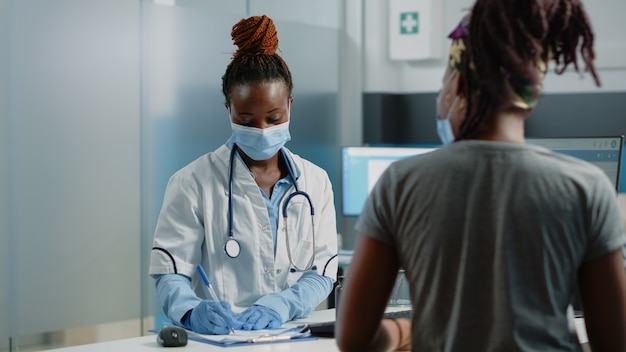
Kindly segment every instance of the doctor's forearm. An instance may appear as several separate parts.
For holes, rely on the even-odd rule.
[[[156,276],[156,290],[157,296],[163,307],[165,314],[177,325],[182,326],[181,320],[185,313],[199,304],[202,300],[198,298],[191,287],[191,280],[185,276],[177,274],[164,274]]]
[[[326,299],[332,290],[333,284],[333,280],[327,277],[311,273],[305,273],[293,286],[279,293],[267,295],[259,299],[255,304],[262,305],[273,309],[280,314],[283,321],[287,321],[308,316],[317,306],[321,302]]]

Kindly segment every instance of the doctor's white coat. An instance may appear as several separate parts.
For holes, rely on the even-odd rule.
[[[260,190],[246,166],[237,156],[234,161],[232,200],[234,237],[241,244],[241,254],[236,258],[229,258],[224,251],[224,245],[228,238],[228,182],[230,149],[223,145],[214,152],[205,154],[178,171],[169,180],[155,232],[149,271],[150,275],[177,273],[191,277],[194,290],[200,298],[209,298],[196,273],[196,264],[202,264],[219,298],[230,303],[234,313],[240,312],[268,293],[281,292],[295,283],[303,273],[298,272],[292,273],[286,247],[285,220],[282,214],[282,205],[287,196],[295,190],[293,185],[281,202],[275,257],[270,221],[267,209]],[[300,172],[297,182],[299,189],[309,194],[315,210],[314,220],[316,243],[314,263],[317,273],[336,280],[337,266],[337,243],[336,220],[332,186],[326,172],[312,163],[303,159],[284,148],[289,154]],[[312,234],[311,217],[308,203],[304,197],[296,196],[290,200],[288,208],[288,223],[292,256],[299,267],[304,267],[312,253]]]

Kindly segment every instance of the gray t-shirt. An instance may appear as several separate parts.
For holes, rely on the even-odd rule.
[[[395,162],[385,172],[371,193],[356,226],[358,232],[394,246],[410,283],[413,309],[412,349],[416,351],[579,351],[578,345],[568,328],[566,311],[577,285],[577,273],[582,262],[618,249],[623,245],[623,226],[614,188],[603,171],[589,163],[536,146],[480,141],[460,141],[430,153]]]

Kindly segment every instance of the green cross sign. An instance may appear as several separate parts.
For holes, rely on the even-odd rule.
[[[419,31],[419,12],[401,12],[400,15],[400,34],[404,35],[405,34],[417,34]]]

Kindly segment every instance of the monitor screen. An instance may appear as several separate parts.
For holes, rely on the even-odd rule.
[[[624,136],[615,136],[611,137],[574,137],[552,138],[527,138],[526,143],[539,145],[559,153],[565,154],[585,160],[601,168],[608,176],[615,186],[617,192],[619,189],[619,185],[622,155],[624,147]]]
[[[366,199],[369,193],[381,175],[392,162],[408,157],[426,153],[434,150],[438,147],[434,146],[430,147],[342,147],[342,212],[344,216],[356,216],[360,214]]]

